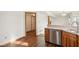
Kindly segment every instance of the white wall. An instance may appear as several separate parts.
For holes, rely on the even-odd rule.
[[[60,16],[62,15],[57,16],[59,15],[55,16],[54,14],[52,15],[53,14],[48,12],[47,14],[45,11],[38,11],[37,14],[37,20],[36,18],[37,25],[36,23],[37,31],[37,35],[42,34],[40,33],[44,34],[44,28],[47,26],[47,22],[48,16],[52,16],[52,25],[57,25],[64,26],[68,26],[68,17],[70,16]]]
[[[38,11],[36,14],[36,23],[37,35],[42,34],[44,34],[44,30],[47,25],[48,17],[46,13],[42,11]]]
[[[25,16],[24,12],[20,11],[1,11],[0,14],[0,45],[3,44],[4,44],[12,40],[14,40],[19,38],[25,36],[25,25],[24,27],[25,24],[24,20],[25,22],[24,18],[25,20]]]
[[[44,34],[44,30],[46,26],[47,28],[48,18],[48,14],[45,14],[47,13],[43,11],[39,11],[37,12],[36,23],[37,23],[36,26],[37,31],[37,35],[42,34]],[[66,22],[67,17],[57,16],[56,17],[52,17],[52,25],[57,25],[66,26],[66,24],[67,20]],[[50,16],[52,16],[51,14]]]

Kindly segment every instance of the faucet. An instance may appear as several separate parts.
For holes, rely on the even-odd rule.
[[[70,26],[71,26],[70,30],[73,31],[79,32],[78,31],[78,30],[77,26],[78,28],[77,23],[75,20],[74,22],[72,22]],[[75,25],[74,26],[74,24],[75,24]]]

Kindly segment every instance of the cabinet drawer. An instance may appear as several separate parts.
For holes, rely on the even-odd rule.
[[[51,34],[50,33],[49,29],[45,29],[45,37],[47,37]]]
[[[49,34],[49,29],[45,29],[45,34]]]
[[[62,31],[63,36],[69,35],[68,34],[68,32]]]
[[[72,38],[76,38],[78,37],[74,34],[69,33],[69,36]]]

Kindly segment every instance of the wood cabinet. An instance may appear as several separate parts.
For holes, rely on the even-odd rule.
[[[68,32],[62,31],[62,46],[67,47],[77,47],[77,36],[74,34]]]
[[[69,42],[68,35],[68,33],[67,32],[63,32],[62,30],[62,41],[61,39],[62,43],[62,46],[65,47],[69,44],[66,43]],[[67,41],[67,39],[68,39],[68,40]]]
[[[78,40],[78,48],[79,46],[79,36],[77,36]]]
[[[45,28],[45,41],[48,42],[49,42],[50,36],[50,29]]]
[[[78,46],[77,41],[77,35],[69,33],[71,34],[69,34],[70,36],[70,47],[77,47]]]

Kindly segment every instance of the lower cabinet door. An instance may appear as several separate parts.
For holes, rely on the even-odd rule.
[[[79,46],[79,39],[78,41],[78,48]]]
[[[77,40],[77,36],[74,34],[73,34],[66,32],[63,31],[62,34],[62,46],[65,47],[75,47],[79,46],[79,36]]]
[[[65,47],[70,47],[70,38],[68,37],[66,37],[66,44],[67,46]]]
[[[62,46],[64,47],[68,46],[66,44],[66,37],[63,37],[62,40]]]
[[[78,48],[79,46],[79,36],[77,36],[78,40]]]
[[[78,48],[79,46],[79,39],[78,41]]]
[[[50,35],[50,30],[49,29],[45,29],[45,41],[48,41],[49,43]]]
[[[70,38],[70,47],[77,47],[77,39],[75,38]]]

